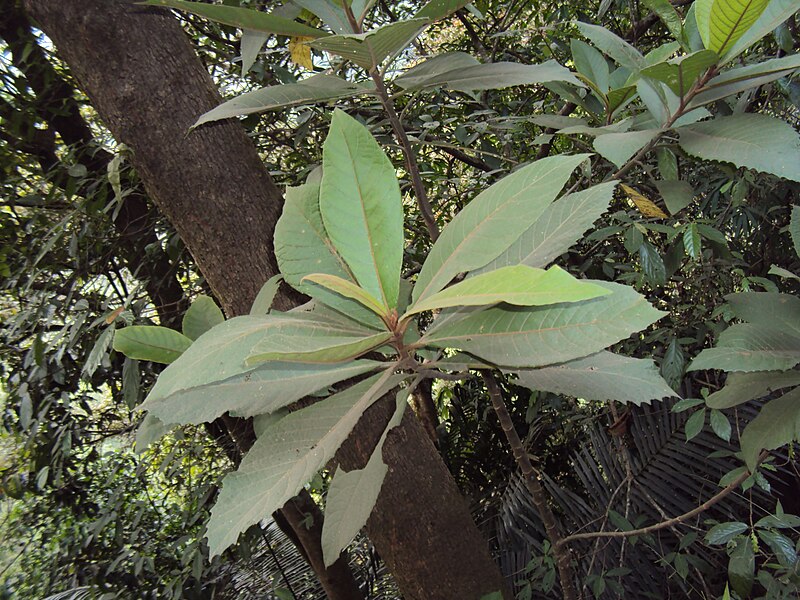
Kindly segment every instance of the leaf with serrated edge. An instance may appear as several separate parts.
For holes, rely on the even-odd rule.
[[[611,201],[617,181],[610,181],[565,196],[553,202],[529,228],[508,248],[491,262],[473,273],[479,274],[505,266],[519,264],[542,268],[550,264],[555,258],[568,251],[607,209]]]
[[[200,295],[194,300],[184,316],[182,322],[182,328],[183,334],[191,340],[195,340],[204,333],[225,320],[222,312],[212,298],[204,295]]]
[[[769,450],[776,449],[796,439],[800,433],[800,388],[796,388],[780,397],[772,400],[762,407],[758,416],[745,427],[741,437],[741,447],[743,456],[747,465],[751,472],[755,470],[757,458],[762,449]]]
[[[800,337],[800,297],[776,292],[742,292],[726,295],[725,299],[735,316],[750,323],[762,323],[769,326],[775,326],[792,332]]]
[[[518,375],[520,383],[529,389],[557,393],[584,399],[601,401],[612,400],[639,405],[657,399],[676,396],[674,392],[659,374],[658,369],[652,360],[629,358],[604,351],[577,360],[539,369],[514,371]]]
[[[388,469],[382,458],[382,447],[389,431],[400,424],[407,404],[408,391],[402,390],[396,394],[396,408],[393,416],[383,433],[366,465],[363,469],[346,472],[340,468],[335,472],[326,496],[325,515],[321,538],[321,544],[325,566],[328,567],[337,560],[342,550],[349,544],[366,522],[375,504]]]
[[[394,308],[397,304],[403,253],[403,214],[401,194],[394,168],[370,133],[354,119],[337,109],[334,114],[329,134],[323,146],[323,173],[320,191],[319,207],[326,230],[334,246],[350,268],[360,286],[375,298],[386,308]]]
[[[238,470],[225,476],[218,500],[212,511],[208,526],[208,543],[211,557],[218,555],[237,540],[239,534],[251,525],[268,516],[298,492],[330,459],[349,434],[364,411],[379,397],[403,381],[405,375],[393,375],[390,367],[385,371],[309,407],[289,414],[270,428],[270,435],[258,438],[243,460]]]
[[[779,119],[759,114],[739,114],[688,125],[678,129],[680,146],[688,153],[704,159],[730,162],[739,167],[744,167],[753,169],[800,182],[800,136],[791,125]]]
[[[341,295],[355,300],[367,308],[379,315],[388,315],[386,308],[380,304],[378,300],[373,297],[362,288],[348,280],[333,275],[321,274],[312,274],[303,278],[303,281],[310,281],[327,288]]]
[[[768,326],[763,324],[736,324],[725,330],[720,336],[716,347],[704,350],[694,359],[688,370],[718,369],[748,372],[771,370],[784,370],[789,369],[800,363],[800,337],[793,335],[781,328]]]
[[[178,332],[171,329],[159,326],[131,326],[115,331],[113,345],[114,350],[120,352],[130,358],[166,364],[174,363],[192,344],[192,340]]]
[[[384,363],[362,360],[335,365],[271,362],[250,371],[216,382],[180,390],[168,396],[154,399],[148,399],[141,407],[157,417],[181,424],[210,422],[226,412],[243,418],[272,412],[340,381],[380,368]]]
[[[760,398],[777,390],[796,385],[800,385],[800,371],[766,371],[749,373],[733,372],[728,375],[725,386],[720,390],[709,395],[706,399],[706,405],[710,408],[725,409],[734,407],[754,399]]]
[[[419,275],[412,296],[414,302],[427,298],[440,290],[458,273],[480,268],[498,256],[504,251],[541,216],[569,178],[573,170],[590,155],[584,154],[572,156],[556,156],[537,161],[505,177],[477,196],[447,225],[431,249]]]
[[[611,295],[573,304],[560,304],[542,307],[495,307],[472,313],[464,319],[427,331],[418,344],[446,348],[457,348],[495,364],[510,367],[537,367],[569,361],[595,353],[654,323],[665,314],[653,308],[645,299],[631,288],[610,282],[592,282],[612,291]]]
[[[493,304],[502,302],[520,306],[538,306],[550,304],[577,302],[610,294],[611,292],[587,281],[578,280],[558,266],[553,266],[548,271],[523,265],[505,267],[476,276],[456,284],[419,302],[409,309],[403,318],[425,311],[454,306],[477,306]]]

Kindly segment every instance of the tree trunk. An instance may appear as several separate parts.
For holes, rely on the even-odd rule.
[[[240,125],[232,121],[211,124],[186,134],[196,117],[221,102],[215,87],[176,22],[162,10],[134,5],[126,0],[24,0],[27,9],[49,35],[114,136],[133,150],[133,161],[151,197],[176,228],[229,316],[246,312],[263,282],[277,271],[272,252],[272,236],[281,205],[280,195]],[[503,586],[502,579],[453,481],[418,422],[409,415],[388,440],[386,454],[390,472],[369,523],[370,538],[391,569],[407,599],[476,599]],[[381,401],[357,424],[358,435],[349,442],[351,450],[339,453],[343,464],[357,466],[374,445],[388,419],[387,402]],[[291,304],[284,295],[281,307]]]

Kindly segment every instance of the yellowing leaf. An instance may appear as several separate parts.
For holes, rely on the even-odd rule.
[[[668,218],[668,215],[663,212],[656,204],[634,189],[622,183],[621,187],[643,216],[650,218]]]
[[[314,67],[311,55],[311,48],[305,43],[315,38],[304,36],[295,36],[290,39],[288,46],[292,62],[306,69],[313,70]]]

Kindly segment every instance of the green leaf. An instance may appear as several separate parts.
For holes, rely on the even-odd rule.
[[[320,18],[324,23],[337,33],[354,33],[353,29],[345,12],[342,6],[342,1],[337,2],[329,0],[293,0],[293,2]]]
[[[792,568],[796,565],[798,557],[795,548],[795,543],[785,536],[778,532],[770,531],[759,531],[758,535],[769,547],[777,558],[779,563],[786,568]]]
[[[675,215],[689,205],[694,200],[694,190],[688,182],[680,180],[666,180],[656,182],[656,186],[665,204],[671,215]]]
[[[688,255],[695,260],[699,260],[702,255],[701,237],[698,229],[696,223],[690,223],[684,231],[683,238],[684,247]]]
[[[420,89],[426,87],[425,81],[440,77],[444,73],[456,72],[461,69],[472,67],[480,64],[476,58],[464,52],[450,52],[434,56],[416,65],[394,79],[393,83],[406,90]]]
[[[675,39],[685,45],[685,40],[681,18],[669,0],[644,0],[644,5],[655,13],[664,24]]]
[[[247,30],[290,36],[302,36],[315,38],[327,35],[324,31],[281,17],[260,11],[238,7],[181,0],[146,0],[143,4],[153,6],[164,6],[188,12],[213,21]]]
[[[610,74],[608,64],[603,56],[596,49],[582,41],[575,39],[570,39],[570,46],[576,70],[585,77],[598,89],[601,94],[605,95],[610,88],[609,79]]]
[[[540,369],[515,371],[521,384],[533,390],[547,391],[583,399],[601,401],[612,400],[639,405],[657,399],[676,396],[674,392],[661,377],[653,360],[634,359],[603,351],[584,358]]]
[[[280,286],[280,282],[284,279],[281,274],[277,274],[266,281],[257,295],[251,307],[249,314],[255,316],[264,315],[269,313]]]
[[[650,306],[645,299],[631,288],[613,283],[595,281],[613,294],[578,303],[540,307],[496,307],[469,313],[461,320],[431,327],[418,343],[443,348],[458,348],[497,365],[512,367],[536,367],[565,362],[593,354],[652,324],[664,314]]]
[[[661,133],[661,129],[649,129],[641,131],[630,131],[618,133],[610,133],[597,136],[594,141],[593,145],[597,152],[620,168],[633,156],[654,138]]]
[[[184,388],[166,396],[150,398],[142,405],[142,409],[159,418],[171,423],[186,424],[198,424],[212,421],[226,412],[245,418],[261,414],[268,414],[341,381],[381,368],[385,363],[363,360],[333,365],[271,362],[252,370],[215,382]]]
[[[731,588],[742,598],[748,598],[752,589],[755,570],[755,558],[752,544],[750,539],[741,539],[736,548],[731,555],[728,566],[728,575]]]
[[[332,75],[318,74],[296,83],[269,86],[245,93],[225,102],[200,116],[192,126],[193,129],[205,123],[233,117],[303,105],[334,99],[374,93],[374,88],[366,84],[349,82]]]
[[[721,56],[725,55],[750,27],[754,25],[768,4],[769,0],[697,0],[696,7],[696,16],[699,31],[706,48],[714,51]]]
[[[582,154],[574,156],[556,156],[537,161],[505,177],[477,196],[445,227],[429,254],[418,277],[412,296],[415,303],[432,295],[443,288],[457,274],[482,267],[502,253],[539,218],[559,192],[574,170],[588,155]]]
[[[609,181],[562,197],[548,206],[541,215],[522,235],[494,260],[474,273],[482,273],[506,266],[520,264],[542,268],[550,264],[555,258],[568,251],[607,209],[611,201],[617,181]]]
[[[139,367],[139,361],[126,357],[123,363],[122,372],[123,398],[127,407],[132,410],[139,404],[139,400],[141,387],[141,375]]]
[[[676,337],[673,337],[668,345],[661,363],[660,372],[668,383],[672,389],[679,389],[685,372],[686,360],[681,346]]]
[[[376,329],[384,329],[384,325],[374,313],[353,300],[341,296],[313,283],[302,283],[303,278],[310,274],[321,273],[337,276],[355,283],[355,279],[345,262],[335,249],[325,229],[319,207],[320,183],[310,176],[307,184],[287,189],[282,214],[276,225],[274,240],[275,253],[279,268],[287,283],[297,290],[358,321]]]
[[[435,21],[443,19],[461,8],[469,4],[469,0],[431,0],[417,12],[414,17],[427,19],[431,21]]]
[[[166,424],[153,415],[147,414],[137,429],[135,443],[135,453],[140,454],[143,452],[153,443],[159,440],[171,430],[174,425],[170,424]]]
[[[666,282],[666,268],[662,259],[657,249],[648,242],[644,241],[639,248],[639,255],[643,273],[648,280],[654,285],[664,285]]]
[[[440,63],[428,66],[429,61],[411,69],[393,81],[406,91],[411,91],[439,86],[458,91],[469,92],[504,88],[521,85],[529,85],[556,82],[565,82],[581,87],[585,86],[567,69],[554,60],[534,65],[526,65],[508,62],[503,62],[469,65],[465,58],[459,58],[463,64],[450,70],[443,71]]]
[[[321,545],[325,566],[328,567],[338,559],[341,552],[353,539],[365,524],[371,513],[380,492],[388,468],[382,457],[382,448],[389,431],[400,424],[407,404],[408,391],[402,390],[396,394],[396,408],[393,416],[383,433],[364,469],[345,472],[340,468],[335,472],[326,496],[325,515],[321,538]]]
[[[92,376],[102,362],[103,358],[115,337],[115,327],[113,325],[106,327],[98,337],[89,354],[81,370],[82,374]],[[114,349],[119,351],[115,344]]]
[[[664,147],[656,148],[656,155],[658,164],[658,168],[662,178],[667,181],[674,181],[678,180],[678,169],[677,158],[675,154],[671,149]],[[660,182],[656,182],[657,187]]]
[[[613,113],[635,97],[636,93],[636,86],[626,86],[621,88],[610,90],[606,96],[607,110],[608,114]]]
[[[718,57],[716,53],[710,50],[701,50],[696,52],[654,65],[642,70],[641,74],[665,83],[679,98],[685,96],[702,74],[711,66],[717,63]]]
[[[787,123],[779,119],[759,114],[739,114],[685,126],[678,129],[681,147],[687,152],[704,159],[730,162],[739,167],[745,167],[768,173],[795,181],[800,181],[800,135]]]
[[[782,23],[796,13],[798,9],[796,0],[771,0],[757,20],[730,48],[723,59],[721,64],[726,64],[762,38],[771,33]]]
[[[703,408],[694,412],[687,420],[684,427],[685,436],[687,441],[689,441],[698,435],[702,430],[704,426],[706,410]]]
[[[710,412],[710,423],[712,430],[718,437],[726,441],[730,441],[732,430],[731,425],[727,417],[720,411],[716,409],[712,409]]]
[[[800,337],[793,335],[782,328],[757,324],[738,324],[730,327],[720,335],[717,347],[704,350],[694,359],[688,370],[718,369],[747,372],[789,369],[800,363]]]
[[[239,534],[250,526],[267,517],[298,492],[307,481],[331,459],[363,413],[374,401],[402,381],[404,375],[391,375],[391,368],[383,373],[372,377],[309,407],[289,414],[269,428],[269,434],[258,438],[236,471],[225,476],[218,500],[212,511],[208,526],[208,542],[211,556],[218,555],[237,540]]]
[[[647,66],[644,56],[635,48],[626,42],[621,38],[604,27],[576,21],[576,25],[582,34],[586,37],[598,48],[613,59],[619,64],[629,69],[634,73],[639,71]]]
[[[324,37],[319,37],[308,44],[314,48],[327,51],[347,59],[369,71],[383,62],[387,57],[404,48],[429,24],[429,19],[419,19],[415,18],[391,23],[365,33],[355,34],[343,34]]]
[[[800,258],[800,206],[795,205],[792,208],[789,230],[796,254]]]
[[[261,32],[244,29],[240,40],[242,64],[242,77],[246,77],[253,65],[261,49],[269,38],[269,34]]]
[[[369,132],[354,119],[337,109],[334,113],[330,131],[323,147],[323,175],[320,190],[319,207],[326,230],[334,246],[350,268],[360,286],[380,302],[383,307],[392,308],[397,307],[400,275],[403,256],[403,211],[399,186],[393,166]]]
[[[772,371],[754,372],[749,373],[733,372],[728,375],[725,386],[720,390],[708,396],[706,400],[707,407],[721,409],[730,408],[751,400],[760,398],[775,391],[800,384],[800,372],[794,371],[777,372]]]
[[[726,544],[735,537],[747,531],[748,527],[745,523],[737,522],[728,522],[715,525],[709,530],[705,537],[706,544],[713,545],[722,545]]]
[[[794,334],[800,335],[800,297],[774,292],[744,292],[725,295],[726,302],[735,316],[745,321],[784,328]]]
[[[184,316],[182,322],[182,330],[184,335],[191,340],[194,341],[204,333],[225,320],[223,313],[211,297],[200,295],[194,300]]]
[[[576,302],[610,294],[608,290],[586,281],[579,281],[558,266],[553,266],[547,271],[522,265],[504,267],[473,277],[445,289],[417,303],[406,313],[405,317],[424,311],[454,306],[483,306],[502,302],[519,306],[539,306],[551,304]]]
[[[742,454],[749,471],[755,472],[758,457],[762,449],[773,450],[791,442],[800,435],[800,388],[796,388],[775,399],[770,401],[762,407],[758,416],[747,425],[741,435],[741,444]]]
[[[388,316],[387,309],[379,301],[357,285],[345,279],[333,275],[321,274],[312,274],[305,277],[302,281],[311,281],[329,289],[345,297],[353,299],[372,311],[381,316]]]
[[[113,349],[130,358],[165,364],[170,364],[182,355],[192,344],[192,340],[178,332],[171,329],[159,326],[131,326],[116,331],[113,343]]]

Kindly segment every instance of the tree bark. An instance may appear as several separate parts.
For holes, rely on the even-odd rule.
[[[127,0],[25,0],[25,6],[53,41],[113,135],[133,150],[133,161],[151,197],[176,228],[229,316],[246,312],[263,282],[277,271],[272,250],[273,228],[280,212],[281,198],[251,142],[236,122],[213,123],[186,134],[198,116],[221,102],[215,87],[174,19],[162,10],[134,5]],[[485,594],[503,588],[502,578],[452,479],[419,423],[409,414],[388,439],[385,455],[390,471],[368,525],[369,536],[395,576],[406,598],[479,600]],[[389,402],[381,401],[365,414],[348,444],[352,450],[339,453],[343,465],[362,466],[389,418]],[[278,308],[288,308],[291,299],[281,296]]]

